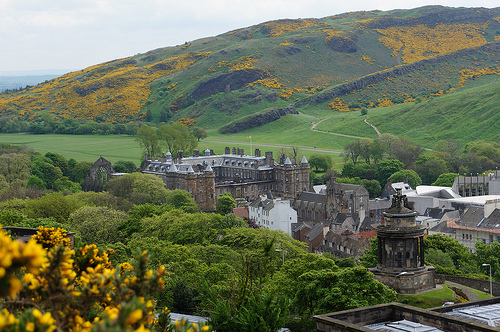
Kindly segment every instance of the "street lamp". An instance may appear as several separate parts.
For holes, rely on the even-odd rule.
[[[275,249],[276,252],[280,252],[281,250],[282,254],[282,260],[284,265],[284,258],[285,250],[281,249],[277,248],[279,249]]]
[[[490,283],[490,299],[492,296],[492,280],[491,269],[491,265],[486,263],[485,263],[481,265],[484,266],[489,266]]]
[[[402,272],[397,275],[396,274],[395,280],[396,278],[395,287],[397,283],[398,284],[399,291],[401,294],[401,288],[402,290],[401,283],[401,279],[399,279],[399,284],[396,282],[398,281],[398,277],[400,277],[400,276],[408,274],[408,272],[404,271],[406,272]]]

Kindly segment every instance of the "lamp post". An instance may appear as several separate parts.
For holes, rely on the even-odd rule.
[[[491,264],[484,263],[484,264],[481,265],[484,266],[489,266],[489,270],[490,282],[490,298],[492,298],[492,281],[491,268]]]
[[[396,283],[397,285],[398,277],[399,277],[403,275],[405,275],[409,273],[405,271],[406,272],[402,272],[397,275],[396,274],[395,280],[396,278]],[[399,285],[398,283],[399,288],[398,286],[399,290],[399,293],[401,293],[401,288],[402,290],[401,283],[401,279],[399,279]]]
[[[280,252],[281,250],[282,254],[282,261],[284,265],[284,258],[285,250],[281,249],[277,248],[279,249],[275,249],[276,252]]]

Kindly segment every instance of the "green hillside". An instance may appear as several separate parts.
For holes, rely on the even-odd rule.
[[[442,114],[442,118],[472,116],[468,105],[478,105],[484,101],[473,101],[482,89],[495,89],[489,85],[500,75],[500,9],[429,6],[408,10],[355,12],[315,19],[280,20],[267,22],[173,47],[167,47],[97,65],[65,75],[20,92],[0,95],[0,112],[4,118],[34,122],[50,114],[55,121],[69,118],[112,123],[125,123],[135,120],[148,120],[156,123],[180,121],[206,128],[213,134],[223,126],[271,109],[292,106],[302,114],[333,119],[322,123],[318,128],[356,136],[374,136],[369,126],[338,127],[329,123],[346,113],[369,109],[369,118],[377,114],[387,114],[372,121],[384,131],[408,136],[427,147],[435,137],[447,136],[466,141],[474,136],[462,136],[455,122],[448,124],[427,108],[447,108],[445,103],[453,102],[453,115]],[[493,103],[475,110],[478,128],[490,121],[498,106]],[[285,125],[273,132],[283,141],[287,132],[286,121],[279,121],[273,127]],[[415,114],[413,120],[402,123],[392,112],[402,115]],[[476,87],[466,98],[467,103],[452,96]],[[312,133],[317,138],[305,139],[320,147],[323,138]],[[496,139],[494,134],[480,133],[487,139]],[[292,144],[300,143],[301,139],[285,138]],[[439,121],[440,125],[434,128],[433,120]],[[428,127],[437,132],[427,134]],[[492,114],[482,114],[487,109]]]

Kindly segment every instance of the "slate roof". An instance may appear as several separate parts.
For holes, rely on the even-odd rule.
[[[427,216],[436,219],[441,219],[446,212],[456,211],[454,209],[450,209],[432,208],[427,208],[424,214],[424,216]]]
[[[323,225],[320,223],[318,223],[308,232],[305,235],[305,237],[310,241],[314,240],[317,237],[323,232]]]
[[[456,225],[456,223],[451,221],[443,221],[430,229],[430,231],[443,233],[450,234],[455,234],[456,232],[456,228],[450,226]]]
[[[457,225],[465,227],[475,228],[480,227],[481,223],[484,219],[484,208],[482,207],[476,206],[472,206],[468,208],[457,222]]]

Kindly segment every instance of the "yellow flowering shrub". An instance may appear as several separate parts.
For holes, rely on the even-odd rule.
[[[40,226],[36,234],[32,236],[32,239],[43,246],[43,248],[48,249],[57,246],[62,246],[69,247],[71,243],[70,239],[66,237],[67,231],[63,229],[59,228],[55,229],[54,227],[48,228]]]
[[[375,61],[371,58],[365,54],[361,57],[361,59],[369,64],[373,64]]]
[[[383,36],[379,40],[383,45],[392,50],[395,57],[401,52],[402,61],[406,64],[466,48],[481,46],[487,43],[483,35],[484,31],[487,27],[488,23],[483,24],[471,23],[460,24],[438,24],[433,28],[422,24],[410,27],[396,26],[383,29],[373,29]]]
[[[83,70],[67,74],[55,79],[31,88],[24,92],[0,96],[0,113],[14,110],[18,114],[24,116],[28,110],[39,110],[48,109],[56,116],[60,118],[71,118],[92,120],[98,116],[103,116],[108,122],[125,122],[137,117],[141,114],[141,110],[151,94],[150,83],[159,78],[173,73],[187,67],[208,56],[210,52],[192,52],[172,57],[144,67],[137,67],[135,60],[129,58],[113,61],[90,67]]]
[[[99,250],[95,245],[88,245],[74,251],[65,246],[61,236],[64,230],[44,228],[27,243],[12,239],[4,232],[0,230],[0,292],[4,299],[0,305],[0,330],[5,331],[106,331],[110,330],[129,331],[148,331],[155,326],[155,331],[208,331],[209,327],[199,327],[195,324],[185,324],[185,329],[175,327],[171,330],[171,325],[156,325],[163,314],[163,321],[169,321],[168,310],[163,310],[160,315],[156,315],[156,305],[151,294],[162,289],[166,272],[162,265],[156,271],[146,268],[149,260],[147,252],[138,253],[136,257],[137,264],[133,267],[129,263],[114,268],[108,259],[111,252]],[[36,240],[53,244],[57,242],[61,243],[45,250]],[[54,231],[53,237],[47,234]]]
[[[284,85],[283,84],[279,82],[277,78],[264,78],[266,79],[261,79],[247,84],[250,86],[257,85],[265,86],[263,87],[269,88],[280,89],[284,87]]]
[[[281,43],[280,42],[279,46],[292,46],[295,44],[287,41],[285,41]]]
[[[286,89],[282,89],[278,94],[279,97],[285,100],[287,100],[291,98],[294,92],[294,89],[290,88],[284,88]]]
[[[188,127],[189,127],[193,126],[196,122],[196,120],[189,118],[182,118],[175,122],[178,122]]]
[[[243,56],[237,59],[230,61],[223,61],[219,62],[216,64],[218,68],[225,67],[230,71],[249,69],[251,69],[255,68],[254,64],[259,60],[257,59],[256,59],[254,55],[250,55],[246,56]]]
[[[334,111],[349,111],[349,107],[348,106],[344,104],[343,100],[340,98],[335,98],[327,105],[327,109],[330,109]]]
[[[269,37],[276,37],[288,32],[292,32],[314,26],[318,25],[317,21],[313,19],[298,19],[294,20],[288,19],[278,20],[268,22],[261,25],[261,31]]]
[[[459,74],[460,73],[458,85],[461,87],[464,87],[464,82],[470,79],[487,75],[494,75],[492,74],[500,75],[500,68],[496,67],[490,67],[488,68],[481,68],[471,69],[467,68],[460,70]]]

